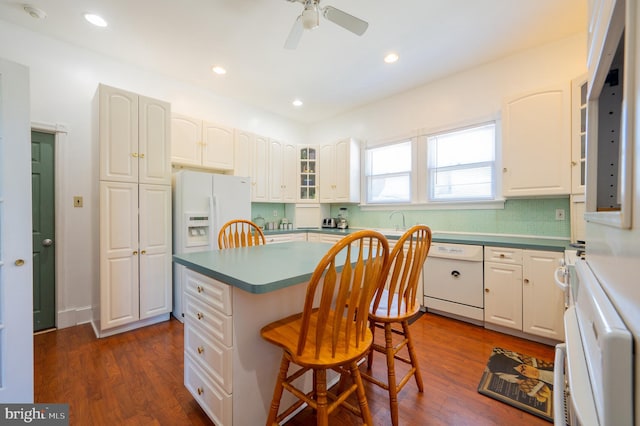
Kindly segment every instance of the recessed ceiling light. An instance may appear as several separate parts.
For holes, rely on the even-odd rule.
[[[99,27],[105,27],[108,25],[106,21],[100,16],[95,14],[87,13],[84,16],[85,19],[92,24]]]
[[[213,66],[212,69],[213,72],[218,75],[223,75],[227,73],[226,69],[220,66]]]
[[[399,56],[395,53],[388,53],[384,58],[384,62],[390,64],[396,62],[399,58]]]
[[[293,99],[292,105],[296,107],[300,107],[304,104],[303,103],[300,99],[295,99],[294,101]]]
[[[42,10],[33,6],[29,5],[24,5],[23,7],[26,13],[27,12],[32,18],[37,19],[42,19],[46,18],[46,13]]]

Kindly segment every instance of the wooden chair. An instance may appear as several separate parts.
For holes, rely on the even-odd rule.
[[[374,293],[387,268],[389,247],[386,238],[374,230],[362,230],[346,236],[334,245],[318,264],[307,286],[306,296],[302,312],[269,324],[262,328],[261,335],[267,341],[282,348],[283,354],[267,422],[268,426],[276,425],[306,402],[317,414],[317,425],[325,426],[329,424],[328,416],[340,405],[361,417],[365,425],[373,425],[357,362],[366,356],[372,342],[372,335],[368,326],[368,310]],[[330,368],[354,381],[350,386],[339,387],[339,395],[327,389],[327,372]],[[313,373],[313,388],[310,392],[297,388],[293,382],[310,369]],[[299,400],[279,414],[281,399],[285,389]],[[346,399],[356,391],[359,408]],[[288,374],[291,362],[299,367],[292,374]],[[343,258],[345,266],[340,270],[339,266]]]
[[[266,240],[262,229],[254,223],[248,220],[236,219],[237,220],[232,220],[223,225],[218,234],[218,245],[219,249],[232,248],[251,246],[262,245],[266,244]]]
[[[405,232],[397,242],[389,258],[389,272],[386,282],[382,282],[374,296],[369,314],[370,329],[375,338],[375,328],[384,328],[385,344],[381,345],[373,342],[368,356],[367,371],[361,374],[364,379],[388,390],[392,424],[398,426],[398,394],[413,375],[419,391],[423,393],[423,383],[409,328],[409,320],[418,313],[420,305],[417,292],[419,279],[431,245],[432,234],[430,228],[424,225],[416,225]],[[374,351],[385,354],[387,366],[387,381],[384,382],[373,377],[372,368]],[[407,364],[411,367],[401,380],[396,381],[395,359]],[[397,354],[406,346],[409,358]],[[394,344],[393,334],[401,335],[401,340]]]

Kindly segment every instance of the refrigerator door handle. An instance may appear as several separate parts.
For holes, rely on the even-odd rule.
[[[212,235],[216,232],[218,232],[220,224],[218,224],[218,216],[217,205],[216,201],[215,196],[211,196],[207,198],[209,202],[209,207],[210,229],[212,230],[209,241],[209,250],[214,250],[217,241],[218,235]]]

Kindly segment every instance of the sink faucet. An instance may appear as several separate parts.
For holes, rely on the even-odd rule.
[[[399,210],[395,210],[394,212],[393,210],[389,216],[390,221],[391,220],[393,216],[397,213],[401,214],[402,218],[402,231],[406,230],[406,221],[405,217],[404,212]],[[396,230],[398,230],[398,226],[396,224]]]

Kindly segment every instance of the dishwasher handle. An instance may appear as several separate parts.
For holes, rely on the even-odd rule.
[[[454,269],[451,273],[451,274],[454,278],[458,278],[461,274],[459,271],[455,270]]]

